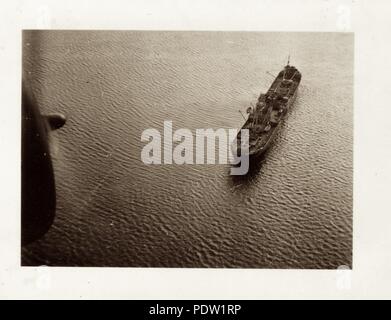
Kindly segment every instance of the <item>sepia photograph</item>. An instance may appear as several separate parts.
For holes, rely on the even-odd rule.
[[[342,32],[161,31],[103,30],[22,30],[22,85],[21,266],[195,268],[352,269],[353,195],[353,101],[354,33]]]

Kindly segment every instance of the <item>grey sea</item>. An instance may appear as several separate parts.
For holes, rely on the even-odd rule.
[[[52,134],[52,148],[57,194],[57,209],[54,225],[42,239],[22,248],[22,265],[142,267],[282,268],[331,269],[352,265],[353,105],[353,58],[354,36],[346,33],[184,32],[81,31],[23,31],[23,70],[43,113],[60,112],[68,117],[66,125]],[[276,75],[285,65],[289,53],[293,64],[303,75],[297,98],[268,153],[243,177],[230,176],[230,164],[200,165],[146,165],[141,160],[141,151],[146,143],[140,140],[144,129],[155,128],[163,132],[163,121],[172,120],[174,129],[187,128],[194,131],[199,128],[240,128],[244,121],[238,110],[244,112],[274,80],[266,71]]]

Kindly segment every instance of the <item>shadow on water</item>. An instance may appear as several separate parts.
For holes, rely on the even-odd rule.
[[[264,154],[260,156],[255,158],[250,158],[249,169],[246,175],[230,175],[229,180],[230,185],[235,188],[238,187],[242,189],[246,189],[251,186],[256,179],[259,179],[260,173],[261,175],[261,171],[266,155]]]

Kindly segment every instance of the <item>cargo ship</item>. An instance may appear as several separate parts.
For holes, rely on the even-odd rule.
[[[301,78],[301,73],[293,66],[289,65],[289,57],[287,64],[279,73],[266,93],[260,95],[255,106],[247,108],[248,117],[242,129],[249,129],[249,141],[243,141],[244,146],[248,145],[248,156],[251,158],[256,158],[262,155],[269,148],[277,133],[284,119],[292,105],[296,97]],[[244,155],[241,147],[242,141],[241,132],[240,130],[233,144],[232,151],[239,156]]]

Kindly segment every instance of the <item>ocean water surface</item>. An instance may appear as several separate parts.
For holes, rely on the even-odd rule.
[[[57,207],[55,223],[44,238],[22,249],[22,264],[60,266],[275,268],[333,268],[352,265],[353,89],[353,34],[332,33],[193,32],[68,31],[25,31],[23,39],[23,67],[43,113],[58,112],[66,114],[68,121],[64,127],[53,133],[53,159],[56,179]],[[287,55],[303,75],[297,98],[274,143],[262,161],[245,177],[231,177],[228,165],[144,165],[140,159],[141,150],[146,143],[141,141],[141,133],[149,127],[163,131],[163,120],[172,120],[174,129],[223,128],[240,128],[244,122],[238,110],[245,111],[261,92],[266,92],[274,78],[265,72],[277,74],[285,64]]]

